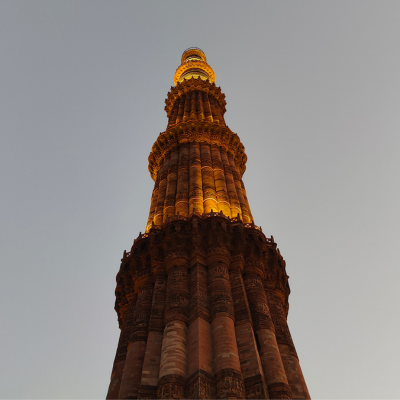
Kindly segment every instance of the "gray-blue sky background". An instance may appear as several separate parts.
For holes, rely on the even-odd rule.
[[[1,187],[0,364],[0,397],[7,398],[105,398],[119,334],[114,305],[115,278],[122,254],[145,227],[153,184],[147,169],[147,158],[154,141],[167,124],[164,103],[183,50],[193,45],[203,49],[227,100],[226,122],[245,144],[248,162],[244,179],[254,219],[267,236],[273,235],[287,263],[291,287],[289,324],[312,398],[400,398],[399,248],[400,230],[399,198],[400,146],[400,1],[167,1],[95,1],[1,1],[0,6],[0,183]]]

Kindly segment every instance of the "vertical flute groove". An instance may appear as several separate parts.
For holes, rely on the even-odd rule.
[[[203,101],[205,116],[206,121],[211,122],[213,122],[213,118],[212,116],[210,104],[208,95],[207,93],[203,93]]]
[[[215,185],[218,205],[218,211],[224,213],[224,215],[231,217],[231,212],[230,208],[229,199],[226,186],[225,177],[219,146],[212,144],[211,147],[211,153],[213,165]]]
[[[190,214],[193,210],[201,215],[204,211],[203,204],[202,176],[201,171],[200,147],[198,142],[191,142],[190,145],[189,175],[190,182],[189,191],[189,212]]]
[[[188,216],[189,212],[188,206],[189,206],[188,200],[189,194],[189,143],[183,143],[180,147],[179,155],[178,172],[177,192],[175,206],[176,213],[178,213],[182,216]]]
[[[181,122],[183,120],[184,108],[185,101],[185,97],[186,96],[182,95],[179,101],[179,105],[178,110],[176,121],[177,124]]]
[[[225,178],[227,190],[228,192],[231,215],[233,217],[237,216],[237,214],[241,215],[241,210],[232,173],[227,153],[225,148],[221,147],[220,154],[221,152],[221,157],[224,169]]]
[[[243,194],[240,175],[237,169],[235,161],[231,153],[228,153],[228,158],[230,163],[232,175],[233,175],[235,185],[241,209],[242,216],[243,220],[243,222],[248,223],[252,222],[251,221],[249,211],[247,205],[247,203]]]
[[[163,219],[164,223],[167,217],[167,216],[171,217],[175,215],[175,202],[177,186],[178,167],[179,151],[179,147],[175,146],[172,150],[170,155],[170,159],[168,171],[167,182],[166,196],[164,202]]]
[[[154,223],[157,225],[161,225],[163,221],[164,202],[166,193],[167,185],[168,170],[169,166],[170,155],[169,152],[166,156],[161,168],[159,172],[160,174],[160,180],[158,194],[157,205],[155,210]]]

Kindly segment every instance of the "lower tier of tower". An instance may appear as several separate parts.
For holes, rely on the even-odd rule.
[[[194,213],[187,217],[175,216],[159,226],[153,225],[149,232],[136,238],[130,253],[125,252],[117,278],[116,305],[121,332],[111,378],[107,399],[217,399],[310,399],[287,323],[289,287],[284,261],[272,238],[267,238],[257,226],[214,213],[199,215]]]

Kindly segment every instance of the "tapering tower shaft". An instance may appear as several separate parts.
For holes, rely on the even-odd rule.
[[[215,84],[215,75],[200,48],[190,48],[184,52],[166,101],[167,129],[158,136],[149,158],[149,171],[155,183],[145,232],[135,240],[129,253],[124,252],[117,278],[116,305],[121,331],[107,398],[215,399],[310,399],[287,323],[289,287],[284,261],[272,237],[268,239],[254,223],[242,178],[245,171],[247,158],[239,137],[225,124],[226,97]]]

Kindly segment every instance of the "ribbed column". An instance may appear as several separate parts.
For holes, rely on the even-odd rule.
[[[229,199],[231,214],[232,217],[236,217],[238,213],[241,216],[241,212],[240,203],[238,198],[234,181],[227,153],[225,148],[221,147],[220,150],[222,163],[224,168],[225,178]]]
[[[216,389],[214,377],[214,366],[211,329],[209,307],[209,303],[207,281],[207,271],[204,260],[197,256],[191,260],[190,276],[190,295],[189,314],[188,337],[187,351],[188,353],[188,365],[186,389],[186,397],[192,399],[215,399],[216,395]]]
[[[154,223],[157,225],[161,225],[163,221],[163,217],[164,203],[166,193],[167,185],[167,180],[170,154],[168,153],[166,156],[164,161],[159,171],[160,179],[159,187],[158,192],[157,205],[155,211]]]
[[[189,289],[186,258],[173,255],[167,262],[167,292],[165,316],[165,327],[163,336],[158,389],[158,398],[165,399],[181,399],[185,398],[185,386],[187,371],[187,314],[189,302]]]
[[[232,262],[229,272],[232,292],[232,296],[234,300],[235,320],[235,329],[242,374],[243,375],[247,399],[268,399],[268,391],[264,379],[264,375],[261,362],[258,351],[256,340],[253,329],[251,315],[242,276],[242,271],[244,262],[241,256]]]
[[[180,147],[176,146],[171,150],[168,172],[167,181],[166,196],[164,202],[163,219],[164,223],[168,215],[171,217],[175,215],[175,202],[177,186],[178,170],[179,148]]]
[[[188,92],[185,96],[185,100],[183,116],[183,122],[186,122],[190,117],[191,99],[191,94],[189,93]]]
[[[236,191],[240,203],[241,211],[242,218],[244,223],[250,223],[251,221],[250,214],[246,200],[242,190],[241,179],[240,175],[238,171],[237,167],[232,154],[228,152],[228,157],[231,168],[231,171],[233,176],[236,189]]]
[[[212,210],[216,212],[218,211],[218,205],[216,197],[215,185],[214,174],[211,155],[210,145],[205,142],[200,143],[201,157],[202,178],[203,198],[203,205],[205,213],[210,213]]]
[[[162,270],[156,272],[156,276],[153,294],[151,313],[149,324],[149,331],[146,349],[143,364],[141,381],[138,398],[148,399],[153,398],[157,398],[157,391],[158,387],[161,353],[162,342],[164,326],[164,312],[166,292],[166,277]]]
[[[225,175],[221,158],[219,145],[213,144],[211,146],[211,152],[214,174],[215,185],[218,205],[218,212],[222,211],[225,215],[231,217],[231,213],[225,179]]]
[[[198,116],[198,120],[203,121],[205,118],[203,105],[202,92],[198,92],[197,95],[197,104]]]
[[[205,120],[209,122],[213,122],[213,118],[212,116],[210,104],[208,95],[207,93],[203,93],[203,103],[205,115]]]
[[[186,96],[182,95],[179,100],[178,115],[177,113],[176,123],[178,123],[182,121],[183,120],[184,108],[185,101],[185,97]]]
[[[223,399],[227,398],[236,399],[241,399],[245,398],[245,390],[241,371],[235,332],[233,303],[232,298],[228,270],[229,260],[227,252],[222,252],[222,249],[211,249],[207,262],[209,266],[209,287],[211,303],[211,322],[214,351],[215,367],[215,374],[217,386],[217,397]]]
[[[248,200],[247,195],[244,184],[243,180],[241,178],[240,182],[243,195],[247,208],[249,214],[250,222],[254,221],[253,220],[253,215],[252,217],[250,206]]]
[[[189,190],[189,143],[184,143],[180,145],[179,155],[178,172],[177,192],[176,197],[175,208],[175,212],[180,214],[182,216],[189,216],[189,201],[188,203]]]
[[[189,171],[189,214],[191,214],[194,210],[198,213],[203,214],[204,211],[203,206],[203,198],[201,166],[200,151],[200,146],[198,142],[190,142],[190,148]]]
[[[270,399],[291,399],[291,389],[288,382],[276,340],[274,326],[270,314],[268,304],[263,285],[261,276],[262,264],[254,262],[251,265],[247,264],[245,270],[245,275],[244,280],[248,299],[252,316],[254,329],[258,340],[260,356],[264,371],[265,381],[267,385]]]
[[[138,298],[136,303],[133,327],[130,337],[121,385],[118,398],[123,399],[132,399],[137,398],[141,379],[143,360],[145,354],[152,300],[153,290],[153,283],[151,277],[147,276],[142,278],[138,283]]]
[[[158,200],[158,196],[160,180],[160,172],[158,172],[156,180],[152,194],[150,210],[148,219],[146,227],[146,232],[148,232],[151,227],[154,220],[157,204]]]
[[[195,93],[194,91],[190,93],[191,97],[191,102],[190,119],[193,120],[197,120],[197,116],[196,105],[197,101],[196,96],[196,91]]]
[[[120,336],[111,376],[111,380],[106,399],[114,399],[118,398],[126,359],[127,349],[128,344],[133,322],[134,316],[134,312],[137,299],[137,293],[134,293],[129,302],[126,306],[126,310],[123,314],[123,324],[122,324]]]
[[[176,122],[177,117],[179,109],[179,99],[177,102],[176,100],[173,106],[173,110],[172,108],[168,123],[168,127],[174,125]]]
[[[278,346],[289,383],[292,390],[293,399],[311,399],[308,390],[299,362],[296,350],[290,333],[282,303],[281,297],[277,291],[272,287],[275,285],[268,285],[267,283],[266,292],[268,295],[268,301],[271,314],[275,329]]]
[[[223,125],[225,125],[224,114],[223,110],[219,103],[217,102],[216,101],[217,114],[218,112],[220,123]]]
[[[219,116],[218,112],[217,111],[215,103],[217,103],[216,102],[213,96],[209,96],[209,101],[210,103],[213,120],[214,122],[218,124],[220,123]]]

